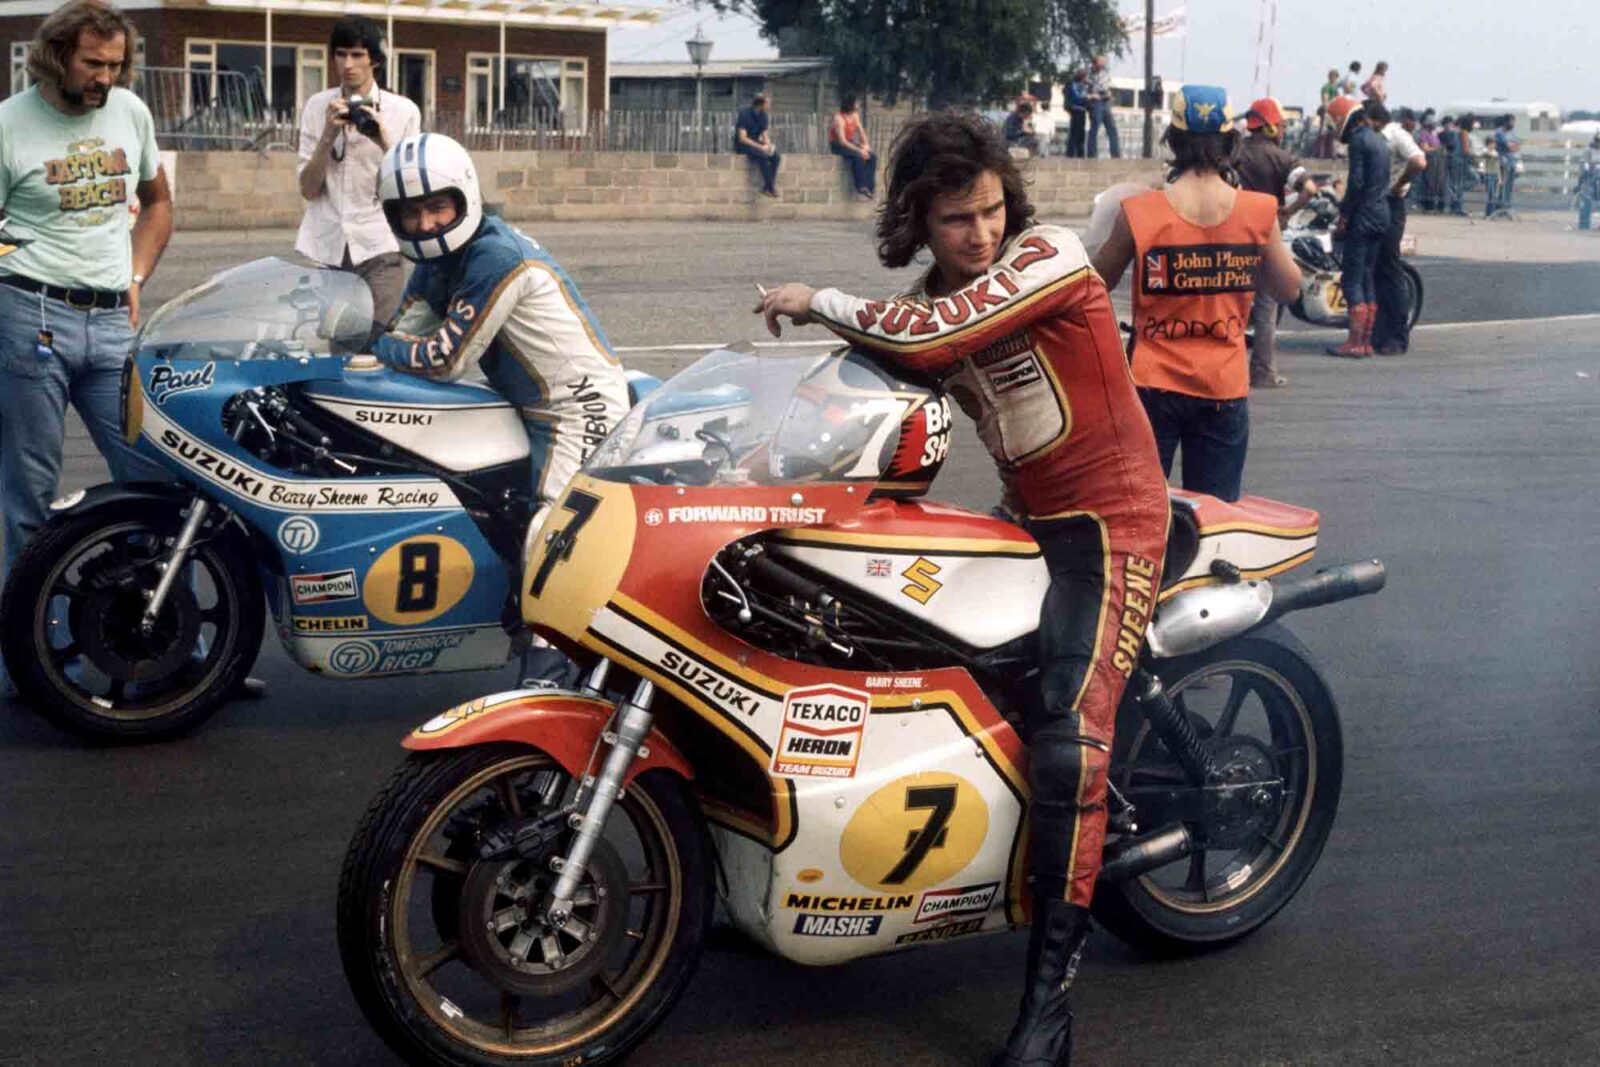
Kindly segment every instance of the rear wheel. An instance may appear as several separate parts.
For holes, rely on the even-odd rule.
[[[347,853],[338,894],[338,939],[346,976],[367,1019],[394,1050],[408,1059],[451,1064],[601,1064],[622,1057],[663,1019],[698,965],[713,908],[712,847],[703,823],[680,778],[661,770],[640,775],[617,803],[574,900],[573,915],[564,929],[552,929],[542,917],[554,876],[550,860],[565,853],[571,835],[565,830],[532,854],[479,858],[482,841],[528,827],[565,804],[572,780],[544,754],[516,745],[491,745],[410,756],[370,808]]]
[[[254,663],[264,632],[263,594],[258,572],[245,540],[224,525],[203,528],[178,581],[173,583],[150,630],[141,627],[143,612],[184,520],[175,505],[121,502],[52,519],[31,541],[8,576],[0,615],[7,669],[25,700],[52,724],[96,741],[148,740],[184,732],[213,713]]]
[[[1408,323],[1408,327],[1414,327],[1420,319],[1424,295],[1423,283],[1419,272],[1410,263],[1402,263],[1403,276],[1407,287],[1410,311]]]
[[[1211,819],[1186,822],[1197,843],[1193,854],[1136,879],[1102,887],[1094,899],[1096,915],[1120,938],[1143,947],[1172,952],[1192,951],[1236,941],[1264,924],[1294,896],[1314,868],[1334,822],[1342,779],[1342,734],[1332,695],[1299,641],[1285,628],[1274,624],[1190,657],[1158,663],[1158,670],[1175,705],[1188,716],[1226,781],[1233,784],[1258,783],[1253,806],[1221,810]],[[1143,829],[1155,829],[1174,821],[1163,813],[1169,791],[1185,787],[1189,780],[1147,722],[1127,700],[1119,717],[1110,781],[1135,805]]]

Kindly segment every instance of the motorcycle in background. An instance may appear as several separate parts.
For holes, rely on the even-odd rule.
[[[1279,321],[1286,309],[1298,319],[1312,325],[1341,329],[1348,328],[1348,313],[1341,280],[1342,267],[1341,246],[1332,236],[1332,229],[1338,217],[1338,203],[1328,191],[1318,191],[1283,230],[1283,237],[1302,273],[1301,291],[1295,301],[1279,305]],[[1410,312],[1408,325],[1413,326],[1419,321],[1425,292],[1420,274],[1410,263],[1402,261],[1401,268],[1407,286]],[[1402,254],[1414,254],[1416,244],[1413,240],[1402,244]]]
[[[337,925],[343,967],[361,1009],[386,1042],[408,1060],[463,1064],[602,1064],[622,1058],[663,1019],[694,973],[719,894],[737,927],[778,956],[820,966],[1026,924],[1027,751],[1016,727],[1039,693],[1036,631],[1049,576],[1037,543],[1016,524],[923,499],[949,448],[952,404],[939,388],[856,352],[787,360],[724,349],[687,368],[629,414],[574,480],[532,544],[520,600],[526,623],[582,662],[582,687],[499,692],[444,711],[405,739],[410,754],[359,821],[339,879]],[[1129,573],[1128,609],[1154,614],[1142,647],[1134,630],[1116,664],[1131,675],[1110,758],[1109,829],[1096,914],[1127,941],[1183,952],[1222,945],[1255,931],[1290,900],[1312,871],[1336,817],[1343,741],[1333,695],[1311,654],[1279,621],[1288,613],[1380,590],[1385,570],[1376,560],[1305,574],[1318,538],[1317,512],[1250,496],[1233,504],[1176,492],[1164,577]]]

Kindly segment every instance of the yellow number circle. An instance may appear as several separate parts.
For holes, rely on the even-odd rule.
[[[976,787],[958,775],[942,772],[928,772],[902,778],[876,791],[855,811],[840,840],[841,864],[855,881],[885,892],[914,891],[945,883],[972,862],[986,838],[989,820],[986,802]]]
[[[430,535],[407,539],[392,546],[380,556],[368,572],[363,583],[363,600],[370,614],[391,625],[411,625],[429,622],[453,608],[471,588],[475,570],[471,554],[465,546],[450,537]]]

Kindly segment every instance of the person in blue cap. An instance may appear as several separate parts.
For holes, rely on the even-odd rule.
[[[1166,187],[1125,199],[1111,234],[1094,256],[1094,267],[1113,290],[1131,262],[1134,266],[1133,301],[1135,332],[1131,371],[1153,428],[1164,471],[1170,476],[1174,456],[1182,449],[1182,488],[1233,501],[1240,496],[1248,436],[1249,359],[1244,335],[1258,285],[1280,302],[1295,298],[1301,276],[1282,240],[1275,196],[1240,190],[1236,164],[1241,145],[1224,89],[1192,84],[1179,92],[1164,141],[1175,157]]]

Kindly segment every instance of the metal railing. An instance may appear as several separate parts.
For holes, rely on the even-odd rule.
[[[621,151],[656,153],[722,154],[734,151],[737,111],[612,110],[583,114],[546,109],[506,110],[488,124],[459,115],[435,115],[425,127],[452,136],[471,149],[508,150]],[[828,153],[828,128],[832,114],[805,112],[770,112],[768,135],[781,153],[822,154]],[[886,149],[901,120],[872,118],[863,122],[870,143],[879,150]]]
[[[294,126],[273,119],[258,71],[248,76],[240,72],[177,68],[141,67],[137,68],[132,88],[146,103],[154,117],[158,143],[168,150],[257,149],[285,141],[293,145]]]

